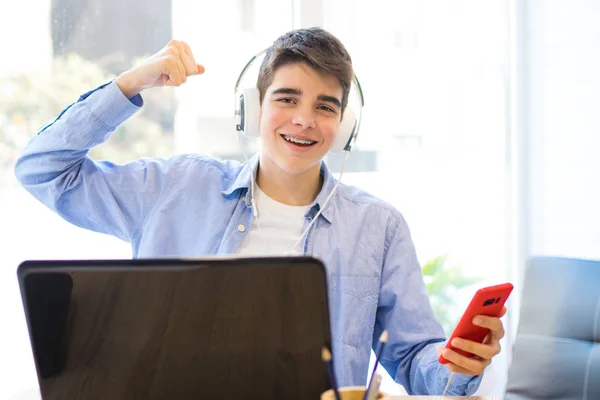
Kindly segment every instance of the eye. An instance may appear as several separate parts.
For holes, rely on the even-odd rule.
[[[336,113],[336,110],[329,106],[323,105],[322,105],[318,107],[320,109],[330,113]]]
[[[294,99],[290,98],[282,98],[275,100],[277,101],[286,104],[292,104],[294,103]]]

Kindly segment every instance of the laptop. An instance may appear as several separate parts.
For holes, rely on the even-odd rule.
[[[41,393],[43,399],[194,399],[199,398],[264,399],[316,399],[328,388],[327,371],[321,360],[321,346],[330,346],[330,333],[326,273],[321,261],[308,257],[182,260],[178,259],[56,261],[25,261],[18,267],[18,276]]]

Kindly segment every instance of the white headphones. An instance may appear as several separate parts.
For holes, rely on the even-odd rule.
[[[258,57],[264,54],[268,50],[263,50],[250,59],[241,72],[236,82],[234,92],[235,98],[234,115],[236,130],[246,137],[253,138],[258,138],[260,135],[259,131],[260,109],[260,94],[258,88],[254,87],[246,88],[239,94],[239,86],[245,73]],[[357,137],[362,117],[362,108],[364,105],[364,99],[360,83],[354,73],[352,85],[358,97],[360,104],[358,108],[358,116],[355,112],[349,105],[346,108],[340,125],[339,132],[336,136],[334,143],[330,151],[337,153],[344,151],[350,151],[353,144]]]

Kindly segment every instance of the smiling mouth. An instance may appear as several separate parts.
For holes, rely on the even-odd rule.
[[[282,138],[286,141],[290,143],[292,143],[299,146],[308,147],[313,145],[318,142],[307,139],[303,139],[292,136],[281,134]]]

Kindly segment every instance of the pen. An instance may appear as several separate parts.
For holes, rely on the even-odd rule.
[[[367,394],[369,391],[373,383],[373,379],[376,374],[376,370],[378,365],[379,360],[383,352],[384,347],[388,340],[388,331],[384,330],[380,337],[379,342],[379,347],[376,354],[376,357],[370,380],[368,384],[367,389],[363,398],[363,400],[367,400]]]
[[[334,392],[336,400],[341,400],[333,368],[331,352],[324,346],[322,349],[322,360],[325,362],[327,369],[329,375],[330,383]]]

